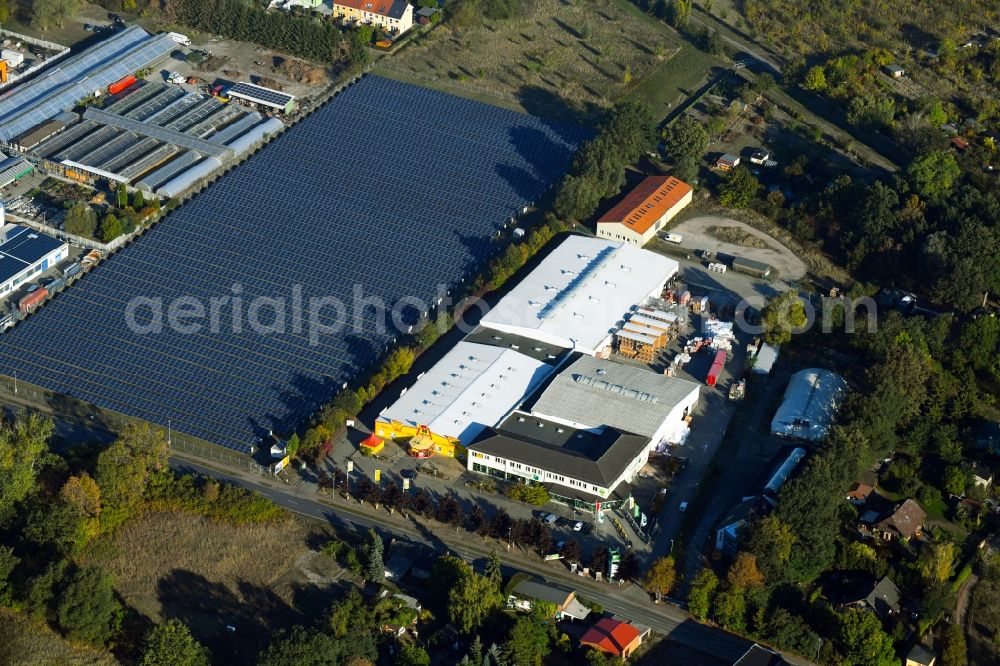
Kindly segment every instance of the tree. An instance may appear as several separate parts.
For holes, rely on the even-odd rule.
[[[88,473],[84,472],[79,475],[70,477],[63,486],[60,492],[61,499],[75,507],[83,518],[95,518],[99,515],[101,508],[100,490],[96,482]]]
[[[961,170],[952,153],[939,150],[917,157],[911,162],[906,171],[906,175],[916,192],[923,198],[933,201],[939,201],[949,194],[955,183],[961,175]]]
[[[164,624],[153,627],[147,634],[145,640],[146,646],[139,666],[208,666],[209,662],[207,650],[193,638],[187,626],[179,620],[171,619]]]
[[[687,158],[697,160],[703,156],[709,144],[709,136],[703,125],[692,117],[688,115],[684,115],[672,124],[664,133],[664,141],[666,154],[675,164],[680,160]]]
[[[687,182],[693,182],[698,176],[698,163],[696,159],[692,157],[682,157],[675,161],[673,171],[673,175],[680,180]]]
[[[959,339],[959,346],[973,367],[978,370],[988,370],[997,365],[997,348],[1000,343],[1000,318],[993,316],[979,316],[963,324]]]
[[[707,619],[711,611],[716,591],[719,584],[719,580],[715,573],[709,568],[703,568],[692,580],[688,595],[688,611],[696,618],[700,620]]]
[[[810,68],[807,72],[803,81],[803,86],[808,90],[818,92],[822,92],[826,90],[828,86],[825,70],[822,65],[817,65]]]
[[[755,176],[745,166],[738,166],[730,171],[726,180],[721,187],[719,200],[722,205],[732,208],[749,208],[760,191],[762,186]]]
[[[24,499],[35,490],[37,475],[46,463],[49,455],[48,443],[55,426],[51,420],[35,412],[23,413],[17,415],[13,424],[0,423],[0,522],[10,516],[16,504]]]
[[[129,424],[122,431],[118,438],[98,456],[96,480],[101,492],[103,507],[101,515],[102,523],[111,528],[126,519],[142,499],[151,474],[166,469],[168,446],[163,432],[146,424]]]
[[[756,557],[750,553],[744,552],[739,552],[735,560],[730,567],[727,574],[727,581],[734,589],[745,591],[752,588],[764,586],[764,578],[757,566]]]
[[[503,580],[502,571],[502,566],[498,552],[494,550],[491,552],[486,564],[484,575],[499,591],[502,587]]]
[[[885,633],[877,616],[868,610],[850,609],[841,616],[838,640],[841,651],[847,659],[845,660],[854,666],[894,666],[899,663],[894,651],[892,639]]]
[[[949,623],[942,634],[942,641],[941,656],[942,666],[966,666],[968,662],[967,655],[967,648],[965,636],[961,625]]]
[[[88,237],[94,237],[97,227],[97,214],[91,207],[84,202],[79,202],[72,207],[66,212],[64,220],[64,228],[66,232],[74,235]]]
[[[948,541],[923,545],[918,558],[918,569],[922,578],[930,584],[943,583],[950,578],[956,555],[956,548],[954,543]]]
[[[546,626],[530,615],[519,615],[514,624],[502,649],[502,653],[509,663],[521,666],[542,666],[551,649],[551,638]]]
[[[675,584],[677,574],[675,564],[673,557],[668,555],[655,560],[647,572],[643,582],[643,588],[650,593],[659,596],[668,594]]]
[[[365,553],[366,575],[367,580],[375,582],[379,582],[385,579],[385,571],[383,561],[384,546],[381,538],[374,529],[370,529],[368,533]]]
[[[963,468],[959,465],[950,465],[945,469],[943,482],[945,491],[951,495],[960,496],[964,496],[966,492],[969,476]]]
[[[422,647],[412,644],[406,644],[399,651],[395,660],[396,666],[430,666],[431,660],[427,651]]]
[[[454,585],[449,588],[447,607],[449,619],[463,634],[468,634],[478,627],[489,613],[501,604],[500,591],[489,578],[478,574],[466,563],[460,560],[457,566],[458,577]]]
[[[57,616],[59,626],[69,639],[100,645],[105,645],[117,631],[124,616],[124,611],[116,600],[110,575],[99,568],[88,566],[76,570],[70,578],[64,590],[58,599]]]
[[[725,589],[715,597],[715,619],[723,626],[733,631],[741,633],[746,631],[747,601],[747,596],[743,591],[736,589]]]
[[[21,560],[14,553],[13,548],[6,546],[0,545],[0,604],[9,605],[8,590],[8,579]]]
[[[65,21],[76,14],[79,8],[79,0],[32,0],[31,5],[31,21],[32,25],[44,31],[52,27],[62,27]]]
[[[105,242],[109,242],[120,236],[123,232],[123,227],[121,221],[112,213],[108,213],[105,217],[101,225],[101,240]]]
[[[597,184],[591,177],[583,175],[566,174],[559,187],[554,204],[554,211],[560,218],[570,220],[583,220],[590,216],[596,209],[603,195]]]
[[[771,299],[762,312],[762,323],[765,341],[772,345],[781,345],[790,341],[793,333],[804,326],[807,320],[802,300],[796,291],[788,290]]]
[[[771,583],[778,583],[786,581],[786,569],[795,541],[795,537],[789,526],[772,514],[760,520],[750,532],[747,542],[747,550],[755,556],[757,565],[767,581]]]
[[[296,626],[290,631],[283,630],[277,634],[272,642],[261,654],[258,659],[258,666],[287,666],[291,664],[298,666],[336,666],[340,664],[341,650],[336,639],[320,631]]]
[[[764,633],[768,640],[778,647],[784,648],[802,654],[813,654],[819,641],[819,637],[810,628],[802,617],[794,615],[784,608],[778,607],[773,612],[764,627]]]

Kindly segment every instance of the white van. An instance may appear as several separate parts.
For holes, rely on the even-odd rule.
[[[180,45],[190,47],[192,42],[189,37],[180,33],[174,32],[169,32],[168,35],[171,39]]]
[[[666,241],[677,244],[681,243],[683,239],[681,234],[673,233],[668,233],[664,238]]]

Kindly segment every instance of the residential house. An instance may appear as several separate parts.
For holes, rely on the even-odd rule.
[[[723,171],[729,171],[739,165],[741,158],[737,155],[729,154],[727,153],[718,158],[715,163],[715,167]]]
[[[752,153],[750,160],[752,164],[759,165],[765,165],[770,158],[769,152],[765,150],[757,150]]]
[[[897,615],[901,608],[901,593],[897,586],[887,577],[883,578],[872,585],[865,595],[846,603],[846,605],[862,608],[868,608],[874,612],[882,619]]]
[[[975,485],[986,489],[991,485],[994,479],[994,472],[989,468],[982,464],[977,462],[972,464],[970,478]]]
[[[422,7],[417,10],[416,13],[418,23],[423,26],[427,25],[434,21],[434,16],[440,13],[440,8]]]
[[[915,500],[907,499],[889,515],[874,525],[874,530],[883,540],[890,540],[896,538],[905,541],[920,533],[923,523],[927,516],[925,512]]]
[[[402,553],[395,553],[386,561],[385,566],[386,578],[398,583],[409,574],[414,564],[414,559]]]
[[[863,505],[874,490],[872,486],[862,482],[855,482],[851,487],[847,494],[847,500],[856,505]]]
[[[414,7],[404,0],[333,0],[333,16],[364,24],[368,24],[380,27],[394,34],[402,34],[412,27],[414,19]]]
[[[915,644],[907,654],[904,662],[904,666],[934,666],[936,662],[936,655],[932,652],[920,644]]]
[[[740,532],[746,525],[767,514],[772,508],[771,503],[761,496],[755,496],[745,499],[730,510],[719,524],[716,530],[716,538],[715,549],[728,556],[735,557],[738,550]]]
[[[883,67],[886,73],[893,78],[902,78],[905,74],[904,68],[896,64],[890,64]]]
[[[585,633],[580,640],[581,645],[605,652],[612,655],[626,659],[633,653],[650,633],[650,629],[646,627],[639,627],[629,622],[608,617],[603,617]]]
[[[568,618],[581,620],[586,618],[590,611],[576,599],[575,592],[530,578],[521,581],[514,587],[507,599],[507,607],[525,611],[530,611],[534,603],[539,601],[551,603],[556,607],[553,616],[556,620]]]
[[[732,665],[735,666],[791,666],[790,662],[784,659],[779,653],[763,647],[755,643]]]

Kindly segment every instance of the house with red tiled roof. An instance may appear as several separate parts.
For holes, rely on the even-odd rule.
[[[627,659],[650,633],[650,628],[639,628],[628,622],[608,617],[601,619],[586,632],[579,641],[581,645]]]
[[[640,247],[650,241],[660,229],[681,210],[692,201],[693,193],[691,186],[672,176],[650,176],[645,179],[614,207],[602,216],[597,222],[597,237],[624,242]]]
[[[413,24],[413,7],[405,0],[333,0],[333,16],[350,21],[377,26],[396,34],[402,34],[411,28]]]

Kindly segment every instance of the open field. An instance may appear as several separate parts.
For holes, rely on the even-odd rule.
[[[340,596],[339,578],[342,572],[332,561],[309,547],[318,547],[325,539],[318,526],[293,517],[278,523],[234,526],[183,513],[152,512],[128,524],[112,537],[97,544],[84,558],[107,569],[115,578],[115,585],[124,602],[143,615],[157,622],[177,617],[191,627],[193,634],[217,655],[252,659],[273,632],[323,613],[332,599]],[[235,632],[226,631],[227,624],[237,627]]]
[[[47,665],[74,666],[112,666],[120,663],[105,651],[71,644],[43,623],[34,621],[24,615],[0,609],[0,662],[6,666],[38,666]]]
[[[480,100],[494,101],[541,116],[573,113],[582,121],[593,120],[601,111],[628,94],[631,88],[644,90],[642,96],[656,102],[658,115],[666,101],[675,102],[680,90],[687,90],[705,78],[707,68],[700,54],[665,25],[646,16],[624,0],[536,0],[528,16],[455,30],[443,24],[399,51],[396,55],[382,59],[376,68],[379,73]],[[673,57],[683,56],[677,66],[671,66]],[[659,70],[667,72],[668,82]]]
[[[648,106],[655,118],[660,119],[668,115],[686,98],[690,96],[707,81],[709,77],[720,71],[724,64],[721,59],[700,50],[691,44],[684,42],[673,56],[643,79],[626,95],[626,99],[643,102]]]

